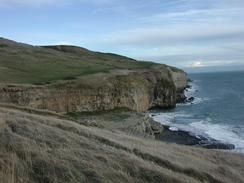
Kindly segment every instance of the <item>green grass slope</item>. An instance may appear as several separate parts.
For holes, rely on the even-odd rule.
[[[149,68],[155,64],[151,62],[141,62],[115,54],[94,52],[83,48],[72,46],[33,46],[16,42],[2,38],[0,38],[0,83],[28,83],[32,84],[39,83],[43,83],[58,80],[73,79],[79,76],[101,72],[108,72],[114,69],[136,69]]]

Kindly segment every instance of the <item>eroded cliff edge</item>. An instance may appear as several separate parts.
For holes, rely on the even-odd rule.
[[[170,108],[175,107],[176,103],[177,94],[185,88],[187,84],[187,74],[183,71],[174,68],[162,66],[157,66],[153,68],[137,70],[113,70],[108,73],[100,73],[88,75],[80,77],[75,80],[65,81],[61,81],[46,85],[39,86],[33,85],[2,85],[0,88],[0,103],[16,104],[21,106],[25,106],[37,109],[42,109],[54,111],[61,113],[75,112],[94,111],[110,110],[118,108],[125,108],[140,112],[144,112],[153,107],[164,108]]]
[[[151,62],[139,61],[119,55],[108,53],[103,53],[91,51],[81,47],[60,45],[54,46],[33,46],[20,43],[2,38],[0,38],[0,103],[13,104],[38,109],[43,109],[53,111],[60,113],[112,110],[118,108],[126,108],[135,111],[142,112],[154,107],[163,108],[171,108],[175,106],[179,95],[185,89],[187,82],[187,76],[185,72],[176,68],[161,64]]]

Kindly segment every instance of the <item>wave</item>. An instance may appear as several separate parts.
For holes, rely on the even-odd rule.
[[[169,126],[172,129],[174,129],[174,131],[178,131],[176,129],[184,131],[193,132],[191,133],[196,132],[198,131],[196,129],[192,129],[192,127],[186,124],[190,124],[192,122],[192,118],[193,116],[189,114],[181,113],[170,112],[168,113],[159,113],[151,115],[152,118],[156,121],[162,124],[163,125]],[[180,123],[177,121],[185,121],[185,123]]]
[[[232,126],[223,124],[214,124],[210,122],[208,121],[210,120],[202,120],[202,121],[191,123],[190,126],[201,130],[202,132],[203,133],[212,138],[223,142],[226,143],[234,144],[235,146],[235,151],[244,153],[244,138],[242,137],[237,133],[236,133],[234,129],[236,127]]]
[[[163,113],[155,113],[155,112],[151,114],[151,116],[155,121],[159,122],[164,125],[172,126],[175,122],[176,124],[176,119],[183,118],[185,119],[193,117],[192,115],[183,113],[170,112],[166,113],[165,112]]]
[[[179,103],[175,106],[189,106],[194,104],[197,105],[195,104],[200,104],[201,103],[209,100],[209,98],[195,97],[194,96],[194,101],[185,103]],[[188,96],[187,98],[189,98]]]
[[[214,139],[220,141],[224,143],[233,144],[235,145],[235,152],[239,152],[244,153],[244,137],[240,137],[238,133],[235,132],[235,127],[233,126],[221,124],[216,124],[212,123],[212,119],[211,118],[207,118],[203,120],[195,119],[194,120],[193,115],[182,113],[178,113],[170,112],[168,113],[157,113],[152,115],[152,117],[155,121],[159,122],[164,125],[167,125],[171,131],[186,131],[193,135],[197,137],[202,136],[206,138],[209,138]],[[179,121],[185,121],[185,123],[180,123],[176,121],[180,119],[182,119]]]
[[[200,80],[195,80],[191,83],[191,87],[185,91],[186,98],[193,97],[196,99],[191,103],[181,104],[177,104],[177,106],[186,106],[181,108],[169,111],[164,112],[160,111],[161,112],[154,111],[151,116],[155,121],[159,122],[164,125],[167,125],[171,131],[180,131],[178,130],[189,132],[190,134],[200,138],[201,137],[209,138],[210,139],[214,139],[226,143],[235,145],[235,152],[239,152],[244,153],[244,124],[238,123],[232,123],[226,124],[221,121],[221,123],[217,117],[218,123],[214,117],[214,120],[204,113],[205,114],[201,114],[201,111],[196,111],[188,105],[206,105],[203,102],[210,100],[220,100],[222,96],[215,96],[210,98],[206,98],[200,97],[198,92],[201,92],[201,87]],[[239,93],[238,98],[243,101],[244,93]]]
[[[206,98],[200,97],[196,95],[201,88],[200,87],[200,86],[195,83],[195,80],[193,84],[192,82],[190,86],[191,86],[191,87],[185,90],[184,93],[187,98],[194,97],[194,99],[192,102],[184,103],[180,103],[176,105],[178,106],[185,106],[194,104],[198,104],[208,100],[210,99]],[[199,80],[198,82],[200,82]]]

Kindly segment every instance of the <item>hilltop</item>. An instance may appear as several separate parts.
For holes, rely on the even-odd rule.
[[[2,38],[0,38],[0,83],[28,83],[32,84],[49,82],[57,80],[65,80],[75,78],[79,76],[97,73],[101,72],[105,73],[115,69],[140,69],[152,67],[159,64],[157,64],[150,62],[141,62],[122,56],[109,53],[102,53],[90,51],[90,50],[74,46],[67,46],[63,45],[53,46],[34,46],[16,42]]]

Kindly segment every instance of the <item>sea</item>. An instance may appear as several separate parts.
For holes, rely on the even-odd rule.
[[[154,120],[166,125],[170,126],[170,130],[175,131],[181,130],[186,131],[195,136],[203,136],[207,138],[212,138],[221,142],[235,145],[235,149],[233,151],[240,153],[244,153],[244,71],[242,72],[229,72],[205,73],[189,74],[189,78],[194,82],[190,82],[191,88],[185,91],[185,95],[188,97],[194,97],[195,99],[193,102],[184,104],[178,104],[175,109],[159,111],[152,111]]]

